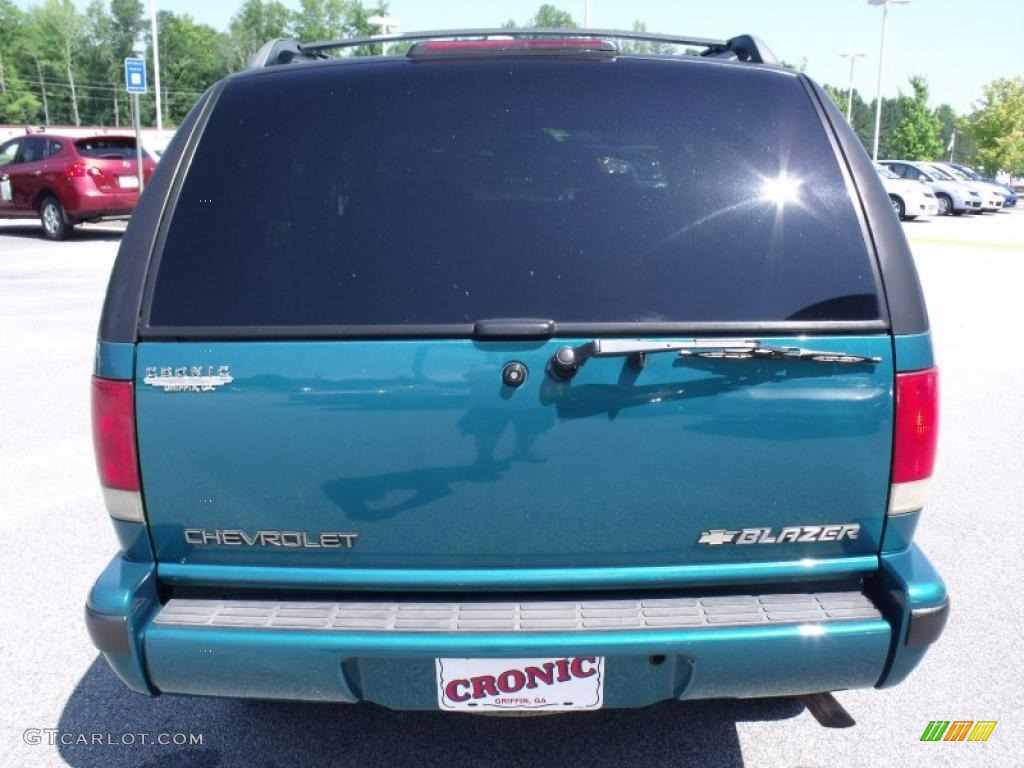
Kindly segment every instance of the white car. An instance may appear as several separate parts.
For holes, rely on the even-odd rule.
[[[931,216],[938,215],[938,203],[935,196],[927,185],[921,182],[902,178],[884,166],[876,164],[876,169],[882,181],[883,186],[889,196],[894,212],[900,220],[912,220],[920,216]]]
[[[936,161],[932,166],[945,172],[961,183],[978,192],[982,199],[981,212],[993,212],[1001,210],[1005,201],[1005,196],[992,185],[986,182],[973,179],[954,166]]]

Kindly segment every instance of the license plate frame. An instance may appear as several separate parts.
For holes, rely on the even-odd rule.
[[[138,189],[139,185],[137,176],[131,175],[121,175],[117,177],[118,187],[122,189]]]
[[[568,657],[534,658],[435,658],[438,705],[442,711],[482,712],[508,711],[584,711],[602,709],[604,701],[605,657]]]

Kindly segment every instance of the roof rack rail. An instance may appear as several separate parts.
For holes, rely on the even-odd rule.
[[[369,36],[306,43],[280,38],[269,41],[260,48],[250,61],[249,68],[260,68],[300,61],[309,61],[328,58],[327,51],[336,49],[353,48],[375,44],[477,38],[595,37],[697,47],[703,48],[699,55],[718,58],[726,58],[753,63],[777,64],[776,58],[762,41],[750,35],[742,35],[725,40],[623,30],[563,28],[476,28],[472,29],[438,30],[389,35]]]
[[[764,42],[755,36],[747,35],[741,35],[728,39],[722,46],[710,48],[700,55],[721,58],[730,58],[751,63],[779,64],[778,60]]]

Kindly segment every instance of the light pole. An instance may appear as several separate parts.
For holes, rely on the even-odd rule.
[[[391,32],[397,31],[397,29],[401,24],[401,20],[395,17],[379,15],[374,15],[367,18],[368,23],[374,25],[379,26],[381,31],[380,34],[385,37]],[[388,50],[388,43],[382,43],[382,54],[387,56]]]
[[[881,94],[885,47],[886,43],[887,20],[888,8],[890,4],[909,4],[910,0],[868,0],[868,5],[879,5],[883,6],[881,38],[876,95],[876,106],[875,123],[872,158],[877,161],[879,140],[881,109]]]
[[[156,113],[158,136],[162,136],[162,110],[160,80],[160,73],[157,20],[156,0],[151,0],[150,6],[151,18],[151,27],[153,54],[153,66]]]
[[[852,124],[852,97],[855,59],[866,57],[866,53],[858,49],[847,49],[840,52],[840,57],[850,59],[847,106],[846,113],[847,121]]]

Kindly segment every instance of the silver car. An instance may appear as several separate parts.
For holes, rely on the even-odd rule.
[[[950,164],[935,162],[930,165],[948,174],[958,181],[970,187],[981,195],[982,203],[981,210],[985,212],[995,212],[1002,209],[1006,195],[1001,193],[990,183],[973,179],[969,176]]]
[[[882,160],[880,163],[902,178],[923,182],[931,188],[937,199],[939,215],[960,215],[967,211],[981,213],[982,199],[978,192],[959,182],[947,173],[929,163],[905,160]]]

